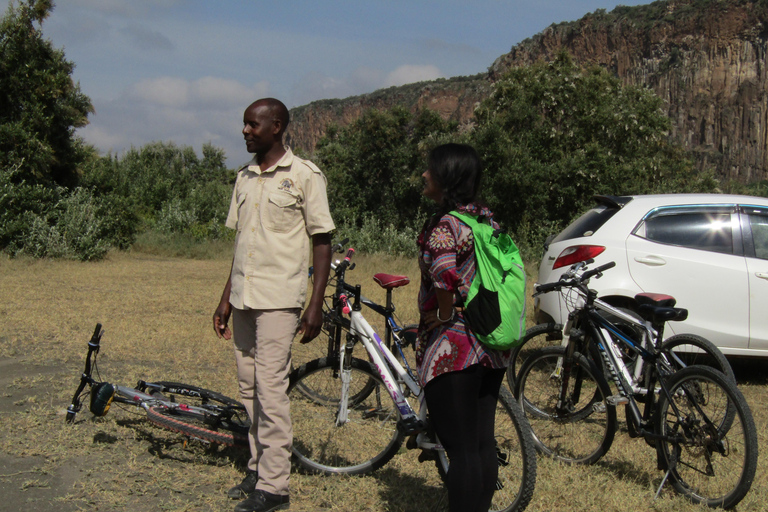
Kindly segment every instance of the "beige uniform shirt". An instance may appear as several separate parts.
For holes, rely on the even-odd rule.
[[[310,236],[332,231],[335,227],[330,215],[326,190],[326,178],[312,162],[294,156],[291,150],[286,148],[287,152],[276,165],[262,172],[255,159],[239,170],[233,193],[226,226],[237,230],[231,280],[230,304],[237,309],[270,309],[301,308],[305,304],[309,262]]]

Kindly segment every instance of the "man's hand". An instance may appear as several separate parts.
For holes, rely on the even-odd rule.
[[[229,301],[231,289],[231,276],[229,277],[226,283],[218,306],[213,315],[213,328],[218,338],[223,338],[226,340],[231,340],[232,334],[227,324],[231,313],[231,305]]]
[[[329,278],[331,255],[330,235],[326,233],[312,235],[314,274],[313,291],[309,303],[302,317],[298,333],[304,334],[299,343],[306,344],[319,335],[321,331],[323,320],[322,308],[325,289]]]
[[[311,341],[320,334],[322,326],[323,320],[322,312],[321,308],[312,307],[308,307],[302,316],[298,333],[303,335],[299,343],[305,344]]]
[[[214,330],[218,338],[227,340],[231,339],[232,335],[231,331],[227,324],[231,311],[231,305],[227,302],[219,305],[213,315],[213,324]]]

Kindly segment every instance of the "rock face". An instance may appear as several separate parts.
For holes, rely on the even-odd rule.
[[[293,147],[308,153],[312,152],[316,144],[323,135],[330,124],[344,126],[356,119],[367,109],[388,109],[398,105],[405,107],[413,112],[421,108],[428,108],[437,112],[445,119],[456,120],[461,126],[471,123],[475,109],[490,92],[492,86],[487,74],[469,77],[461,77],[424,82],[385,89],[369,94],[338,100],[321,100],[291,110],[291,119],[286,140]]]
[[[470,124],[475,105],[490,93],[490,84],[511,67],[528,65],[538,60],[550,60],[560,51],[567,50],[577,62],[605,66],[625,83],[649,87],[663,99],[672,124],[670,136],[693,151],[700,168],[714,168],[720,176],[745,182],[768,180],[768,92],[766,52],[768,37],[768,0],[668,0],[635,7],[618,7],[609,13],[596,11],[577,21],[553,25],[534,37],[522,42],[493,63],[487,75],[422,83],[388,89],[359,97],[315,103],[294,109],[291,136],[292,145],[310,152],[331,122],[344,126],[367,108],[387,108],[399,104],[413,109],[424,105],[464,124]]]

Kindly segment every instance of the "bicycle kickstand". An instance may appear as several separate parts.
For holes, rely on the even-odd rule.
[[[659,496],[662,490],[662,489],[671,473],[671,468],[666,471],[666,472],[656,493],[654,499],[658,499]]]

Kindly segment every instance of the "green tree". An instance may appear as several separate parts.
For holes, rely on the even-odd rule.
[[[514,232],[519,240],[538,246],[545,236],[561,229],[574,217],[592,204],[592,196],[596,194],[618,195],[712,190],[716,184],[710,177],[697,174],[688,155],[668,140],[667,132],[671,121],[661,111],[662,100],[648,89],[622,86],[618,79],[599,67],[582,69],[566,54],[561,54],[556,60],[513,69],[496,83],[492,94],[476,111],[476,127],[471,136],[488,170],[483,196],[504,224]]]
[[[412,228],[424,211],[421,195],[422,183],[421,177],[428,148],[432,145],[457,131],[457,123],[445,121],[435,112],[425,109],[413,114],[403,107],[396,107],[389,110],[369,110],[351,124],[343,128],[331,127],[317,146],[315,160],[327,176],[329,201],[336,223],[352,222],[358,227],[362,227],[368,217],[375,219],[377,225],[385,227],[392,225],[399,230],[406,227]]]
[[[51,42],[43,38],[41,27],[53,8],[52,0],[23,0],[16,6],[12,1],[0,23],[0,169],[8,169],[16,165],[20,166],[15,179],[29,183],[56,184],[70,186],[76,184],[78,166],[87,158],[90,151],[74,133],[75,128],[83,126],[87,123],[87,117],[93,110],[90,100],[71,79],[74,65],[65,58],[63,51],[53,48]]]
[[[81,183],[102,195],[120,198],[128,203],[132,211],[144,220],[145,228],[157,228],[166,234],[177,233],[193,234],[197,238],[218,238],[226,232],[222,228],[228,210],[235,174],[226,168],[224,151],[207,143],[202,147],[203,159],[199,158],[192,147],[186,146],[179,147],[172,143],[152,142],[138,149],[132,148],[119,158],[112,155],[92,160],[85,167]]]

